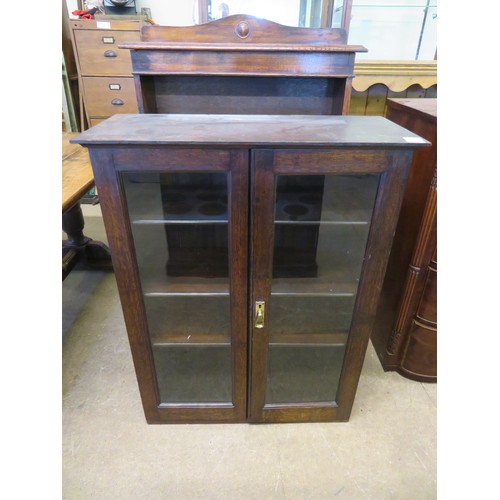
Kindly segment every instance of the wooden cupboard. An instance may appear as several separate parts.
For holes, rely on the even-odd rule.
[[[179,422],[279,422],[345,421],[349,419],[378,300],[405,183],[414,148],[429,144],[425,140],[382,117],[330,116],[123,114],[114,116],[79,135],[74,141],[89,148],[145,415],[148,423]]]

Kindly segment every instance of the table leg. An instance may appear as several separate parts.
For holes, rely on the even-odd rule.
[[[62,215],[62,225],[63,231],[67,234],[68,239],[63,241],[62,253],[63,257],[62,266],[62,279],[64,280],[69,273],[79,261],[88,269],[101,270],[112,270],[111,259],[109,249],[104,243],[94,240],[84,235],[83,231],[84,227],[84,219],[80,204],[78,203]]]

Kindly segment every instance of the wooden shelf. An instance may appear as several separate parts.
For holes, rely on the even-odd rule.
[[[154,347],[164,347],[170,345],[196,345],[200,346],[213,345],[225,345],[230,346],[231,344],[229,336],[222,334],[209,334],[205,333],[189,334],[173,334],[157,335],[152,338],[152,343]]]
[[[215,345],[230,345],[230,340],[229,336],[222,334],[208,334],[204,332],[203,333],[185,334],[171,334],[157,335],[152,338],[152,343],[154,347],[163,347],[171,345],[196,345],[200,346]],[[271,335],[270,341],[270,345],[345,345],[347,341],[348,333],[344,332],[340,333],[324,333],[306,334],[280,334]]]
[[[319,333],[289,334],[291,333],[283,334],[283,333],[271,335],[269,345],[280,345],[284,344],[289,345],[346,345],[348,334],[347,332],[337,333],[338,332],[332,333],[328,332],[326,333]]]
[[[143,294],[147,297],[178,297],[201,296],[222,297],[229,296],[229,284],[227,278],[215,278],[211,279],[206,283],[200,283],[201,278],[187,278],[168,277],[168,282],[157,280],[149,280],[143,283]]]
[[[273,280],[271,295],[273,297],[296,296],[306,296],[315,297],[322,296],[329,297],[340,296],[344,297],[355,296],[357,288],[357,283],[339,283],[331,282],[329,283],[307,282],[307,280],[316,280],[315,278],[295,279],[279,278]]]

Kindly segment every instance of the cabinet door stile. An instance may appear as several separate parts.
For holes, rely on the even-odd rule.
[[[348,421],[350,416],[363,363],[374,321],[379,299],[379,294],[382,284],[391,248],[390,242],[392,241],[404,192],[400,187],[405,185],[407,178],[412,155],[412,151],[391,151],[389,155],[388,170],[382,175],[372,218],[372,223],[368,239],[363,267],[360,279],[360,292],[357,299],[345,356],[350,362],[343,365],[337,398],[339,406],[339,420]]]
[[[133,348],[132,355],[145,415],[148,422],[153,423],[159,421],[158,407],[159,397],[152,353],[149,340],[148,328],[144,303],[140,299],[142,293],[136,258],[133,252],[133,241],[128,222],[128,212],[116,171],[113,159],[113,150],[106,148],[92,148],[89,152],[92,163],[96,185],[99,186],[100,202],[120,298],[130,344]]]
[[[251,301],[249,308],[250,353],[249,366],[250,377],[249,390],[249,420],[257,422],[262,420],[262,409],[265,403],[266,378],[267,370],[267,345],[269,341],[267,316],[271,313],[269,309],[272,268],[272,248],[269,243],[273,241],[274,225],[273,221],[274,205],[274,174],[272,169],[274,150],[254,150],[251,156],[251,179],[252,191],[250,195],[252,201],[250,250],[251,254]],[[266,306],[263,328],[255,328],[256,301],[264,302]]]
[[[236,420],[242,422],[246,420],[247,376],[248,334],[247,329],[248,272],[248,179],[249,175],[248,162],[248,149],[231,151],[229,178],[230,187],[229,192],[229,262],[230,284],[232,352],[233,368],[233,403],[236,409]]]

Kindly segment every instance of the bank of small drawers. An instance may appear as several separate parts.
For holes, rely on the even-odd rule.
[[[93,126],[105,119],[117,113],[137,113],[138,109],[133,78],[130,50],[117,48],[120,43],[140,40],[140,22],[124,21],[117,21],[113,20],[108,22],[74,20],[70,23],[80,79],[80,91],[83,96],[84,105],[88,126]]]

